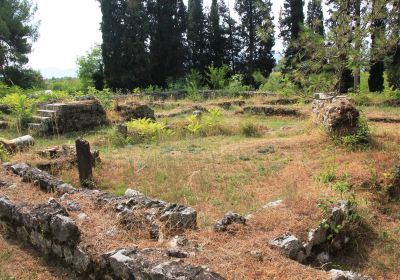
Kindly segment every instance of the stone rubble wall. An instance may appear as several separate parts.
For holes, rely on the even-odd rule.
[[[298,110],[289,108],[285,108],[268,106],[250,106],[242,108],[244,109],[242,110],[246,113],[262,115],[271,116],[300,116],[301,114]]]
[[[148,249],[124,248],[105,253],[98,258],[89,254],[80,244],[81,232],[73,220],[69,218],[67,210],[52,198],[46,204],[32,205],[19,205],[0,195],[0,224],[13,236],[30,244],[45,256],[52,257],[74,269],[74,271],[88,279],[141,279],[168,280],[189,279],[198,280],[202,279],[216,280],[225,279],[216,273],[210,272],[206,268],[185,264],[181,258],[188,257],[160,249]],[[149,216],[155,217],[161,222],[171,227],[190,228],[196,227],[196,221],[197,213],[193,208],[151,199],[136,191],[130,189],[125,196],[118,197],[96,190],[78,190],[43,171],[24,164],[4,164],[6,169],[22,177],[23,181],[37,183],[43,191],[54,192],[58,196],[82,191],[98,203],[111,203],[117,211],[128,215],[136,208],[147,208]]]
[[[91,129],[98,126],[107,124],[106,112],[102,106],[98,101],[94,100],[88,100],[86,101],[79,101],[68,103],[56,103],[47,105],[46,108],[48,110],[52,110],[56,111],[55,118],[53,130],[59,133],[62,133],[74,131],[79,131],[87,129]]]

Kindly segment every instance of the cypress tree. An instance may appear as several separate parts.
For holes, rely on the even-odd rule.
[[[223,64],[224,60],[225,41],[223,37],[223,32],[222,27],[220,23],[220,12],[219,5],[217,0],[212,0],[210,11],[208,18],[208,30],[207,34],[208,40],[208,54],[210,57],[210,63],[214,65],[219,67]]]
[[[271,14],[271,9],[272,3],[268,0],[236,0],[235,4],[235,8],[241,18],[241,27],[243,46],[246,52],[243,58],[244,71],[246,82],[252,83],[252,75],[255,71],[259,71],[263,73],[265,77],[268,77],[275,65],[272,48],[275,42],[273,34],[274,34],[273,18]]]
[[[186,27],[186,9],[182,0],[173,0],[169,1],[157,0],[149,4],[149,11],[152,18],[151,23],[152,27],[150,49],[150,57],[152,78],[153,82],[160,86],[166,86],[167,77],[168,78],[176,79],[184,75],[185,50],[184,45],[184,34]]]
[[[104,75],[108,86],[113,89],[125,89],[130,90],[135,87],[146,86],[150,81],[149,55],[145,43],[148,37],[148,25],[149,19],[147,15],[143,1],[133,1],[101,0],[102,21],[101,28],[103,39],[102,51],[104,66]]]
[[[222,19],[222,24],[223,38],[225,42],[224,55],[224,63],[230,67],[231,72],[235,73],[238,69],[238,66],[240,62],[240,53],[242,49],[242,45],[240,33],[240,28],[238,24],[232,17],[230,8],[226,6],[224,1],[221,1],[220,6],[220,15]]]
[[[379,92],[383,91],[384,87],[384,64],[383,57],[380,51],[385,34],[385,28],[386,24],[385,20],[386,14],[385,4],[382,4],[380,0],[373,0],[372,15],[371,34],[370,69],[370,75],[368,80],[369,90],[371,92]]]
[[[280,36],[283,40],[285,48],[286,46],[285,55],[285,62],[284,73],[290,71],[296,65],[293,65],[294,58],[300,51],[298,44],[296,44],[296,40],[299,38],[302,26],[304,23],[303,0],[285,0],[283,5],[283,9],[281,9],[279,21],[280,27]]]
[[[203,12],[203,0],[189,0],[188,3],[187,41],[188,45],[189,59],[188,58],[189,68],[196,69],[202,72],[204,70],[208,63],[205,51],[206,44],[205,39],[205,18]]]
[[[308,27],[314,32],[319,35],[324,36],[325,35],[324,24],[324,20],[322,6],[322,1],[320,0],[312,0],[308,3],[307,10],[307,20],[306,22]]]
[[[387,70],[389,86],[394,89],[400,89],[400,0],[391,0],[392,7],[391,14],[393,17],[388,27],[390,28],[391,38],[390,38],[393,46],[390,51],[389,56]]]

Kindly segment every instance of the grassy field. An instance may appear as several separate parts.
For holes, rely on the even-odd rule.
[[[140,143],[130,143],[115,146],[113,128],[107,127],[84,133],[76,133],[50,137],[37,137],[35,149],[64,144],[73,144],[78,136],[87,139],[93,148],[100,150],[101,162],[94,170],[94,180],[101,189],[120,195],[128,188],[135,189],[149,196],[173,202],[189,205],[198,211],[199,231],[189,234],[199,242],[207,244],[203,253],[195,259],[196,263],[207,265],[224,275],[233,270],[239,273],[237,279],[290,279],[289,274],[282,266],[286,265],[299,273],[294,279],[324,279],[318,271],[281,258],[266,245],[266,240],[275,234],[291,232],[305,239],[309,229],[319,224],[323,217],[323,211],[317,206],[329,199],[353,198],[357,203],[357,211],[362,225],[354,234],[349,249],[334,258],[329,266],[359,271],[376,279],[397,279],[400,269],[400,208],[398,202],[389,201],[384,192],[388,175],[400,160],[400,128],[399,124],[369,123],[372,135],[372,144],[364,149],[352,151],[341,145],[333,143],[323,130],[313,124],[310,119],[311,104],[290,105],[303,113],[304,117],[266,116],[243,114],[238,107],[222,111],[215,126],[201,133],[188,133],[186,129],[189,121],[187,115],[163,119],[176,133]],[[211,227],[226,211],[235,211],[244,215],[252,214],[249,228],[234,235],[218,235],[212,232]],[[366,115],[398,115],[400,111],[394,107],[360,107]],[[248,257],[246,252],[261,248],[270,258],[261,265]],[[71,168],[57,173],[66,181],[79,186],[77,169]],[[34,152],[16,154],[11,160],[35,163],[38,159]],[[0,271],[14,273],[9,269],[13,251],[10,256],[0,253]],[[284,199],[285,208],[267,211],[261,206],[278,199]],[[156,109],[156,113],[164,113],[188,106],[185,102],[174,104]],[[253,105],[263,104],[266,99],[258,97],[245,101]],[[17,136],[12,129],[1,135],[10,138]],[[210,259],[204,257],[207,252],[215,252],[216,247],[219,253]],[[214,107],[208,102],[202,102],[203,107]],[[220,257],[224,262],[214,261]],[[30,279],[42,279],[38,276]]]

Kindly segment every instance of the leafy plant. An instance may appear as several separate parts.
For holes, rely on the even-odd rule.
[[[357,125],[357,129],[355,133],[352,135],[343,136],[340,141],[350,150],[354,150],[361,149],[368,145],[370,143],[371,139],[370,130],[367,122],[364,118],[360,118]]]
[[[234,74],[230,79],[228,85],[225,89],[230,96],[236,96],[242,91],[250,90],[250,86],[243,85],[243,75],[239,74]]]
[[[186,88],[188,98],[192,100],[197,100],[201,99],[201,97],[199,91],[201,89],[202,83],[202,77],[199,71],[195,70],[192,69],[186,76],[186,85],[185,90]]]
[[[9,160],[9,156],[6,150],[3,145],[3,144],[0,143],[0,162],[7,162]]]
[[[189,132],[193,134],[197,134],[201,131],[202,127],[202,123],[201,125],[199,118],[197,116],[191,115],[193,116],[190,116],[186,119],[190,122],[189,123],[186,127],[186,128]]]
[[[153,120],[146,118],[138,119],[127,122],[128,132],[133,138],[134,142],[141,141],[151,140],[151,141],[155,140],[159,140],[163,136],[169,136],[173,134],[172,130],[168,129],[164,123],[152,121]]]
[[[110,89],[98,90],[93,87],[88,87],[88,95],[91,96],[96,97],[100,102],[105,109],[110,109],[112,106],[112,98],[114,94]]]
[[[12,111],[16,118],[16,123],[17,131],[21,134],[22,129],[32,118],[33,107],[35,100],[27,97],[25,94],[19,93],[15,93],[7,95],[0,100],[0,104],[6,104],[11,107]]]
[[[247,137],[259,137],[261,134],[259,130],[259,127],[250,120],[246,120],[245,122],[241,123],[240,127],[242,134],[246,136]]]
[[[208,73],[206,73],[207,78],[207,82],[210,84],[212,89],[221,89],[225,87],[226,82],[225,77],[228,71],[228,66],[224,65],[220,67],[215,67],[212,65],[208,67]]]
[[[320,173],[316,178],[317,181],[323,183],[323,184],[327,184],[333,182],[336,178],[336,170],[333,168],[329,168],[329,169]]]

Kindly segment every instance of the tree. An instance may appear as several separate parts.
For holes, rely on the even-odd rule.
[[[102,15],[101,29],[103,38],[102,51],[104,66],[104,75],[107,85],[113,89],[125,89],[130,90],[136,87],[147,86],[151,80],[150,77],[150,62],[148,49],[146,45],[149,35],[149,18],[143,0],[131,1],[133,0],[100,0]]]
[[[324,20],[322,6],[322,1],[320,0],[312,0],[308,2],[307,11],[307,22],[306,20],[307,25],[312,31],[321,36],[324,36],[325,32],[324,27]]]
[[[94,87],[98,90],[103,90],[104,86],[104,76],[103,69],[104,69],[102,57],[101,46],[96,44],[91,50],[87,52],[84,56],[78,57],[77,61],[78,67],[78,77],[81,79],[84,90],[90,87]]]
[[[294,65],[293,61],[296,55],[300,51],[296,42],[300,35],[301,30],[304,23],[303,0],[285,0],[283,7],[280,12],[279,25],[280,23],[280,33],[279,35],[283,40],[284,45],[286,49],[284,54],[285,60],[284,73],[287,73],[291,71],[295,65]]]
[[[210,64],[219,67],[224,63],[225,40],[224,40],[222,27],[220,23],[220,10],[219,5],[217,0],[212,0],[210,12],[208,16],[208,25],[209,29],[207,33],[209,50],[208,53],[210,57]]]
[[[386,24],[385,19],[387,11],[385,4],[380,0],[374,0],[372,10],[371,37],[370,64],[370,75],[368,80],[369,90],[371,92],[382,92],[384,88],[384,56],[381,51],[382,45],[385,44],[385,28]]]
[[[186,8],[182,0],[173,0],[169,1],[157,0],[149,3],[149,10],[152,18],[151,25],[150,61],[151,65],[152,80],[159,86],[166,86],[167,77],[168,78],[176,79],[184,75],[185,65],[184,67],[186,53],[184,35],[186,28]]]
[[[240,64],[240,53],[242,49],[242,44],[241,40],[240,27],[236,21],[232,18],[231,13],[230,7],[226,6],[224,1],[221,1],[219,6],[220,10],[220,15],[222,19],[222,25],[223,37],[225,41],[224,60],[224,64],[228,65],[234,74],[238,69],[238,65]]]
[[[400,0],[390,0],[391,7],[388,27],[389,32],[389,36],[390,47],[387,62],[387,71],[389,86],[394,89],[400,89]]]
[[[29,68],[22,68],[18,66],[8,66],[4,68],[3,73],[4,77],[8,77],[4,81],[7,85],[11,86],[16,85],[23,89],[45,89],[45,84],[44,79],[40,72]]]
[[[189,68],[195,69],[203,72],[208,63],[207,55],[205,53],[206,46],[205,35],[205,18],[203,12],[203,0],[188,0],[188,16],[187,37],[189,56],[188,63],[189,61]]]
[[[247,83],[254,83],[252,75],[255,71],[260,71],[267,78],[275,65],[275,60],[273,54],[272,48],[275,44],[273,18],[271,10],[272,5],[270,0],[236,0],[235,4],[235,8],[241,19],[241,33],[244,50],[243,59],[245,78]]]
[[[0,77],[8,83],[18,85],[18,80],[13,81],[12,79],[17,76],[10,76],[11,71],[14,75],[16,70],[20,70],[19,76],[24,73],[29,75],[33,74],[32,70],[23,69],[23,67],[28,61],[27,55],[31,52],[32,44],[38,37],[38,23],[33,21],[33,17],[36,11],[36,7],[30,0],[0,0]]]

